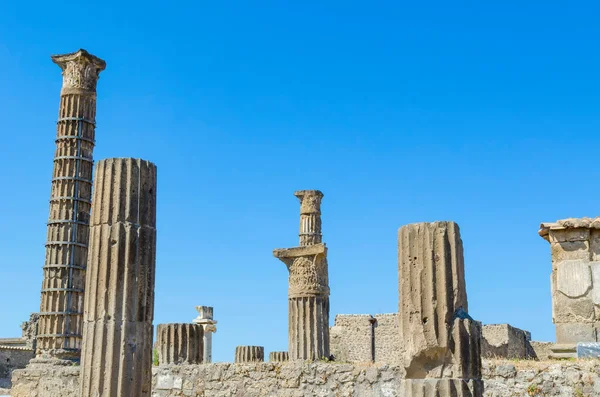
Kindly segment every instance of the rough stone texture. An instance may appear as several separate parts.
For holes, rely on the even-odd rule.
[[[374,318],[370,315],[345,315],[336,315],[334,326],[330,328],[330,349],[335,361],[342,362],[370,362],[374,361],[374,351],[373,347],[374,341],[373,328]]]
[[[531,341],[530,344],[534,352],[534,356],[539,360],[546,360],[549,358],[550,350],[551,346],[555,344],[551,342],[549,342]]]
[[[458,226],[455,222],[435,222],[406,225],[400,228],[398,239],[399,293],[399,316],[400,338],[402,342],[403,360],[407,378],[418,380],[413,386],[407,384],[407,388],[417,388],[422,384],[421,379],[432,378],[455,379],[451,383],[457,386],[463,379],[481,379],[480,343],[481,325],[468,317],[467,297],[464,276],[464,264],[462,243]],[[482,394],[477,381],[472,392],[477,396]]]
[[[201,325],[203,328],[203,352],[202,363],[212,363],[212,334],[216,332],[217,330],[216,326],[217,322],[213,319],[213,315],[214,311],[213,307],[205,306],[196,306],[196,309],[199,315],[191,322]]]
[[[481,353],[483,358],[535,358],[535,353],[528,339],[529,337],[527,332],[507,324],[496,324],[492,325],[484,325],[482,328],[482,336]]]
[[[320,205],[323,194],[317,190],[305,190],[295,192],[301,203],[300,238],[300,247],[274,250],[274,255],[286,264],[289,274],[288,302],[289,306],[288,327],[288,346],[290,360],[315,360],[330,356],[329,339],[329,295],[327,253],[327,248],[322,242]]]
[[[286,363],[170,365],[153,367],[153,397],[203,396],[218,397],[238,396],[249,397],[269,396],[292,397],[317,396],[402,397],[404,372],[401,366],[383,365],[365,365],[290,362]],[[588,397],[600,395],[600,360],[587,360],[551,362],[521,361],[516,363],[508,361],[485,360],[482,367],[485,386],[484,397],[512,397],[543,396]],[[80,397],[78,381],[79,367],[63,367],[56,366],[34,371],[30,369],[14,371],[12,397]]]
[[[34,356],[34,352],[31,348],[23,347],[0,346],[0,388],[11,388],[11,375],[14,370],[25,368],[29,362]]]
[[[539,234],[550,243],[552,258],[551,290],[552,294],[552,307],[553,321],[556,327],[556,340],[558,345],[574,344],[578,342],[599,342],[600,305],[600,218],[571,218],[551,223],[542,223]],[[567,351],[562,348],[560,353],[557,348],[555,354],[563,355]],[[571,356],[574,350],[570,348]]]
[[[39,313],[31,313],[29,320],[22,323],[21,325],[22,333],[22,337],[25,343],[25,347],[34,350],[36,349],[37,341],[38,328],[39,318]]]
[[[289,361],[289,356],[287,351],[275,351],[269,353],[269,362],[284,362]]]
[[[204,334],[202,325],[183,323],[181,324],[160,324],[157,328],[157,339],[156,346],[158,353],[159,364],[198,364],[202,363],[203,357],[203,338]]]
[[[237,346],[235,352],[235,363],[245,363],[260,362],[264,362],[264,347],[260,346]]]
[[[374,359],[377,363],[400,364],[401,358],[401,344],[398,317],[398,313],[389,313],[385,314],[375,314],[374,333]]]
[[[81,348],[83,303],[89,231],[88,227],[90,214],[96,105],[96,83],[100,72],[106,67],[105,62],[82,49],[74,53],[55,56],[51,59],[63,69],[63,83],[61,94],[50,204],[50,212],[47,229],[46,255],[40,305],[39,332],[37,336],[37,354],[44,358],[51,357],[62,359],[79,360]]]
[[[152,352],[156,242],[156,167],[148,161],[127,158],[102,160],[98,163],[95,180],[86,294],[84,314],[84,337],[81,366],[82,370],[81,392],[83,397],[88,397],[100,395],[104,397],[149,396],[151,383]]]

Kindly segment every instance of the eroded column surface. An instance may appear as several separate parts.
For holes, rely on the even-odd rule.
[[[289,356],[287,351],[274,351],[269,353],[269,362],[285,362],[289,361]]]
[[[551,288],[552,296],[552,314],[556,329],[556,342],[558,346],[554,347],[556,357],[575,356],[575,345],[579,342],[595,342],[600,341],[600,218],[572,218],[550,223],[542,223],[539,234],[550,243],[552,259]]]
[[[81,350],[83,303],[85,285],[85,273],[87,258],[92,185],[93,153],[95,139],[96,85],[100,72],[105,69],[105,62],[82,49],[74,53],[52,56],[52,61],[62,69],[63,81],[60,100],[50,204],[50,211],[47,229],[46,253],[42,286],[37,341],[37,354],[39,358],[52,358],[78,360]]]
[[[212,334],[217,331],[216,325],[217,321],[213,319],[213,315],[214,311],[213,307],[205,306],[196,306],[196,311],[197,309],[199,315],[193,321],[193,323],[201,325],[203,328],[203,363],[212,363]]]
[[[152,349],[153,328],[156,238],[156,168],[154,164],[140,159],[119,159],[101,160],[97,166],[94,190],[93,208],[91,224],[86,296],[84,314],[84,336],[81,367],[81,385],[82,397],[100,396],[105,397],[150,396],[151,383]]]
[[[481,325],[469,317],[464,272],[463,248],[458,226],[455,222],[414,223],[400,228],[398,245],[399,277],[399,328],[403,354],[402,361],[406,370],[405,390],[408,396],[440,395],[457,396],[478,396],[482,394],[480,347]]]
[[[235,363],[245,363],[264,362],[264,347],[260,346],[237,346],[235,352]]]
[[[159,364],[198,364],[202,363],[203,347],[203,327],[198,324],[179,323],[181,324],[159,324],[157,328],[157,340],[156,347],[158,351]]]
[[[321,229],[320,206],[323,195],[319,190],[306,190],[294,192],[301,202],[300,246],[287,249],[274,249],[274,255],[286,264],[289,272],[289,279],[288,300],[289,308],[288,351],[290,360],[316,360],[329,357],[329,298],[327,248],[321,241]]]

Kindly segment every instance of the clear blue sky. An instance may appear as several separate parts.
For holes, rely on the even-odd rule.
[[[296,246],[300,204],[292,193],[300,188],[323,190],[323,232],[329,251],[332,323],[335,313],[376,313],[397,311],[397,229],[406,223],[452,219],[460,224],[464,243],[470,315],[486,323],[508,323],[532,331],[535,340],[553,340],[549,278],[551,269],[549,245],[536,234],[540,223],[568,217],[599,216],[600,64],[598,2],[519,1],[491,2],[424,2],[284,1],[173,2],[12,2],[5,2],[0,13],[0,205],[2,216],[0,231],[0,338],[20,335],[19,324],[38,308],[61,75],[48,56],[84,48],[108,62],[98,84],[96,159],[125,156],[146,158],[158,164],[158,242],[155,323],[191,321],[196,315],[194,305],[214,305],[219,330],[214,338],[214,359],[232,361],[235,345],[263,344],[267,351],[287,349],[287,269],[271,255],[274,248]]]

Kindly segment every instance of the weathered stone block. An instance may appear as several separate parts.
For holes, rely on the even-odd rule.
[[[557,323],[576,322],[574,323],[583,322],[590,322],[594,320],[595,312],[591,297],[590,296],[586,296],[578,298],[570,298],[559,292],[555,292],[553,296],[554,320]]]
[[[556,323],[556,344],[571,344],[581,342],[596,342],[596,332],[593,323]]]
[[[578,241],[576,242],[552,243],[551,246],[551,253],[553,266],[553,270],[555,269],[557,264],[562,261],[567,260],[584,260],[588,261],[591,260],[591,255],[589,249],[589,242],[585,241]]]
[[[592,286],[591,272],[590,270],[589,261],[579,260],[565,260],[557,263],[556,289],[567,296],[573,298],[579,297],[585,295]]]
[[[342,315],[335,316],[335,324],[330,330],[330,351],[336,361],[347,362],[373,362],[373,326],[374,320],[371,315]]]
[[[520,329],[513,327],[508,324],[495,324],[493,325],[484,325],[482,328],[482,348],[481,353],[483,358],[529,358],[532,352],[529,342],[527,333]]]
[[[552,243],[573,242],[578,241],[588,241],[590,237],[590,229],[586,228],[579,228],[575,229],[564,229],[560,230],[558,229],[550,230],[549,235],[549,242]]]

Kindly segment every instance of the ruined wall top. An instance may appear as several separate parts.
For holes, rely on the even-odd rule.
[[[561,220],[554,222],[542,223],[538,232],[541,237],[548,241],[549,241],[549,236],[551,231],[561,231],[571,229],[600,229],[600,217],[592,218],[586,217],[581,218],[569,218]]]
[[[84,91],[88,91],[92,93],[96,93],[96,85],[100,72],[104,70],[106,66],[105,61],[89,53],[85,49],[81,49],[76,52],[51,56],[52,61],[58,65],[62,69],[63,81],[62,94],[71,89]]]
[[[301,204],[301,208],[300,210],[301,214],[319,214],[321,213],[320,209],[321,201],[324,195],[321,191],[317,190],[302,190],[294,192],[294,195],[299,198]]]

